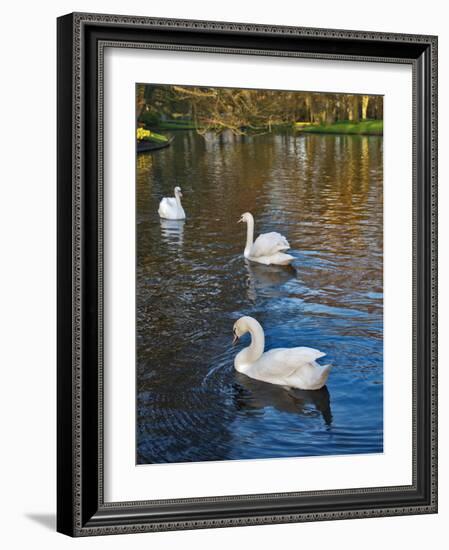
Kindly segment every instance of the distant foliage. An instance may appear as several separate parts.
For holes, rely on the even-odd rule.
[[[274,126],[299,124],[330,125],[340,121],[348,121],[352,123],[368,120],[383,120],[383,96],[286,91],[174,86],[138,85],[137,89],[136,112],[138,122],[150,127],[162,126],[177,123],[179,127],[193,125],[202,134],[212,131],[219,132],[226,129],[236,134],[271,131]]]

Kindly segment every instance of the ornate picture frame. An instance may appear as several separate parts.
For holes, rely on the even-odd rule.
[[[58,18],[58,409],[58,482],[57,531],[72,536],[81,536],[341,519],[428,513],[437,512],[437,37],[431,36],[274,26],[97,14],[75,13]],[[413,68],[413,123],[413,249],[413,385],[412,485],[314,491],[217,496],[155,500],[150,493],[145,501],[105,502],[103,472],[104,446],[103,281],[105,276],[103,262],[103,131],[104,49],[111,46],[121,48],[143,48],[281,57],[406,64]]]

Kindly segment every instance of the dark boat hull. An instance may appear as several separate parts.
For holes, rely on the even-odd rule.
[[[174,138],[175,137],[171,137],[167,142],[163,142],[155,143],[157,142],[145,141],[137,142],[137,153],[148,152],[157,150],[168,147],[172,142]]]

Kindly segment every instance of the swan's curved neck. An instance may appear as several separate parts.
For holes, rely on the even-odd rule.
[[[241,372],[245,370],[245,367],[249,367],[253,363],[257,361],[262,355],[264,351],[265,341],[263,327],[254,319],[247,319],[247,328],[251,335],[251,344],[240,352],[236,357],[236,361],[235,361],[237,369]]]
[[[251,216],[249,216],[247,222],[247,237],[245,249],[244,253],[246,257],[247,256],[249,255],[249,252],[253,244],[254,234],[254,218]]]
[[[176,190],[174,194],[175,196],[175,197],[178,207],[179,207],[183,206],[181,204],[181,200],[179,195],[179,191]]]

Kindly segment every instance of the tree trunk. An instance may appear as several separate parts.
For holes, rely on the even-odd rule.
[[[308,114],[308,120],[310,122],[314,122],[314,115],[313,100],[311,95],[308,95],[306,98],[306,103]]]
[[[367,114],[370,97],[368,96],[362,96],[362,120],[366,120],[367,118]]]
[[[359,122],[359,97],[357,96],[353,96],[350,98],[349,111],[349,120],[353,122]]]
[[[336,118],[336,106],[334,101],[328,99],[326,103],[326,124],[332,124],[335,122]]]

